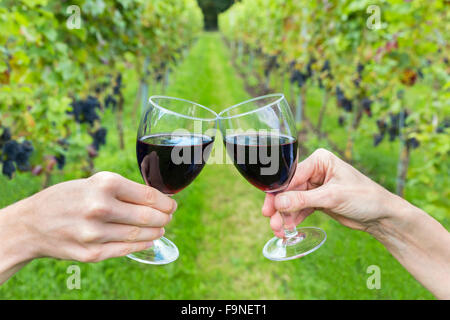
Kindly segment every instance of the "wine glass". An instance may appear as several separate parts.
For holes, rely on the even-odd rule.
[[[142,115],[138,131],[136,148],[138,163],[142,176],[146,184],[158,190],[167,195],[171,196],[179,192],[186,187],[196,178],[203,168],[211,152],[217,127],[217,113],[201,105],[187,100],[163,96],[153,96],[149,98],[149,103]],[[129,258],[142,263],[162,265],[170,263],[176,260],[179,255],[178,249],[174,243],[165,237],[154,241],[154,245],[149,249],[128,255]]]
[[[239,172],[252,184],[266,193],[277,194],[286,189],[295,173],[298,160],[298,145],[296,128],[290,107],[283,94],[272,94],[245,101],[226,109],[219,113],[219,125],[227,152]],[[284,229],[284,235],[282,239],[275,237],[268,241],[263,249],[264,256],[270,260],[281,261],[299,258],[318,249],[326,241],[326,234],[321,228],[311,227],[287,228],[285,223],[288,213],[282,214]]]

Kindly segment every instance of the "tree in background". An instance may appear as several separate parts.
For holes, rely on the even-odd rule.
[[[236,2],[235,0],[198,0],[199,5],[203,11],[205,30],[212,30],[217,29],[218,25],[218,14],[228,9],[232,4]]]

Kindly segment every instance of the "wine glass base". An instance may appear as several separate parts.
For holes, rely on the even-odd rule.
[[[163,236],[162,238],[154,241],[154,245],[150,248],[143,251],[137,252],[127,255],[127,257],[138,262],[146,264],[159,265],[169,264],[174,261],[179,257],[179,253],[178,249],[174,243]]]
[[[298,233],[295,237],[288,238],[283,239],[276,237],[273,238],[267,242],[263,249],[263,255],[267,258],[274,261],[285,261],[300,258],[320,248],[326,240],[327,236],[324,230],[316,227],[300,227],[296,229]]]

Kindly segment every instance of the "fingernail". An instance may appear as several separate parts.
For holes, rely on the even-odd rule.
[[[149,241],[151,242],[147,242],[146,247],[149,248],[153,246],[154,245],[153,241]]]
[[[280,196],[278,199],[278,208],[280,209],[284,209],[289,207],[290,205],[290,200],[288,196]]]
[[[164,227],[163,229],[162,227],[160,230],[160,237],[162,237],[164,235],[165,231]]]
[[[169,217],[169,223],[173,218],[173,214],[170,214]]]

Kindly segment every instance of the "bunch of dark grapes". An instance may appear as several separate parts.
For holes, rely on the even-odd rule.
[[[400,126],[406,127],[406,120],[409,114],[406,110],[399,113],[389,113],[389,123],[382,119],[377,120],[378,133],[374,135],[374,146],[379,145],[382,141],[387,131],[389,137],[389,141],[391,142],[395,140],[399,136],[400,132]],[[408,149],[414,149],[420,146],[420,142],[415,137],[411,137],[406,140],[405,144]]]
[[[31,168],[29,161],[34,150],[32,143],[26,140],[24,142],[20,143],[12,139],[11,132],[9,128],[4,128],[1,136],[0,137],[0,160],[3,164],[2,171],[3,174],[11,179],[16,169],[20,171],[29,171]]]
[[[355,86],[359,88],[362,80],[362,74],[364,70],[364,65],[360,63],[358,63],[357,68],[357,78],[353,81],[355,85]]]
[[[107,129],[102,127],[103,128],[100,128],[96,131],[91,134],[91,135],[93,139],[93,145],[92,143],[93,148],[98,152],[101,146],[106,144]]]
[[[279,65],[277,61],[277,57],[276,55],[272,55],[271,57],[270,55],[265,66],[264,73],[265,77],[268,77],[270,73],[273,69],[275,69],[279,67]]]
[[[156,70],[156,81],[159,82],[163,80],[164,76],[164,71],[166,67],[166,63],[165,62],[161,62],[160,66]]]
[[[333,77],[333,76],[331,72],[331,68],[329,60],[325,60],[324,64],[321,69],[321,74],[325,74],[325,78],[331,79],[332,81]],[[323,89],[324,85],[323,87],[322,77],[319,77],[318,82],[319,87],[322,89]]]
[[[371,108],[373,101],[370,99],[366,97],[361,100],[361,104],[364,112],[365,112],[367,116],[372,117],[372,113]]]
[[[442,134],[440,133],[444,133],[447,128],[450,128],[450,118],[447,118],[437,127],[436,132]]]
[[[113,88],[113,91],[114,95],[120,95],[120,93],[122,86],[122,74],[120,73],[119,72],[115,80],[115,84]]]
[[[390,116],[390,125],[388,129],[389,137],[389,141],[394,141],[399,134],[400,132],[399,123],[400,117],[400,113],[394,114],[395,113],[390,113],[389,118]]]
[[[61,155],[55,156],[56,163],[59,170],[62,170],[65,166],[66,162],[66,158],[64,154],[59,154]]]
[[[99,100],[95,97],[89,95],[88,98],[83,100],[76,100],[72,102],[72,111],[69,113],[75,115],[75,120],[79,123],[88,123],[92,126],[96,120],[99,120],[99,116],[97,113],[97,109],[100,109],[101,107]]]
[[[317,60],[313,58],[311,59],[310,59],[306,67],[306,74],[308,78],[312,77],[313,73],[312,67],[313,65],[316,61]]]
[[[104,105],[107,109],[108,108],[111,106],[113,110],[115,110],[117,106],[117,100],[115,99],[113,95],[107,95],[104,101]]]
[[[409,149],[415,149],[419,147],[420,146],[420,142],[414,137],[412,137],[406,140],[406,147]]]
[[[361,78],[362,78],[362,74],[364,70],[364,65],[360,63],[358,63],[357,68],[358,77]]]
[[[379,132],[378,133],[374,135],[373,140],[374,138],[373,142],[374,146],[378,146],[382,141],[383,140],[387,129],[387,125],[385,121],[381,119],[378,119],[376,122],[378,129]]]
[[[294,69],[291,75],[290,80],[291,83],[293,84],[297,83],[298,87],[302,87],[308,79],[307,74],[303,73],[300,71],[296,69]]]
[[[342,108],[347,112],[351,112],[353,109],[353,105],[351,100],[345,97],[344,93],[340,88],[338,85],[336,88],[336,94],[337,98],[338,106]]]
[[[54,158],[56,162],[57,167],[59,170],[63,170],[66,164],[66,155],[63,153],[57,154]],[[58,139],[58,144],[62,147],[64,151],[67,151],[69,148],[69,142],[66,140],[68,139],[60,139],[59,141]]]
[[[323,68],[322,66],[321,72],[327,72],[331,74],[331,68],[329,60],[326,60],[324,63]]]
[[[296,62],[294,61],[291,62],[290,67],[293,70],[291,74],[290,81],[293,84],[297,83],[298,87],[302,87],[308,79],[312,77],[313,72],[312,70],[312,66],[315,61],[314,59],[311,59],[308,63],[306,67],[306,71],[305,72],[301,72],[301,71],[295,68]]]
[[[99,84],[95,87],[95,92],[96,94],[100,94],[106,90],[108,88],[109,84],[107,81],[105,81]]]

